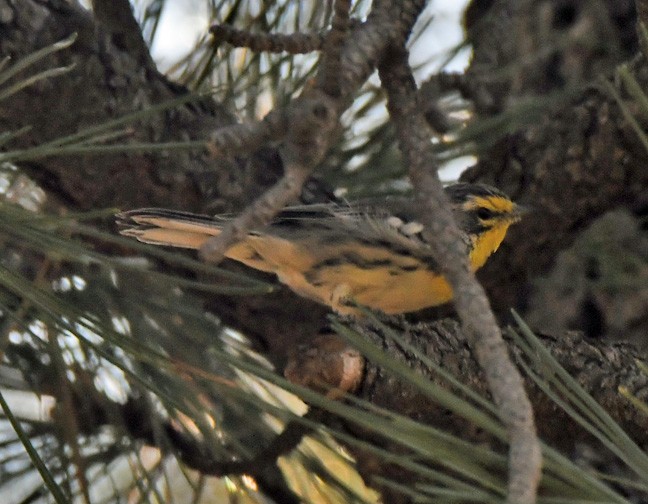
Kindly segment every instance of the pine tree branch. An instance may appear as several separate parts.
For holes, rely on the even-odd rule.
[[[210,32],[213,36],[213,40],[214,44],[227,43],[235,47],[244,47],[256,52],[277,53],[286,52],[290,54],[304,54],[315,51],[320,51],[324,44],[325,36],[318,34],[297,33],[287,34],[276,34],[254,33],[244,30],[240,30],[228,25],[215,24],[210,27]]]
[[[360,67],[364,69],[374,68],[376,60],[374,53],[387,47],[390,38],[385,38],[385,32],[392,35],[394,44],[404,44],[424,4],[423,0],[407,1],[394,7],[391,2],[376,2],[372,7],[372,12],[366,24],[380,31],[380,37],[374,38],[371,47],[362,47],[359,41],[348,37],[348,14],[350,6],[341,0],[335,9],[332,35],[327,38],[323,47],[325,64],[314,89],[307,89],[300,98],[291,102],[284,110],[275,113],[288,118],[286,134],[282,138],[281,154],[284,159],[284,176],[270,189],[245,209],[241,215],[225,226],[220,234],[210,239],[201,247],[200,254],[205,261],[220,262],[227,249],[245,236],[250,229],[267,224],[281,208],[300,194],[303,186],[332,143],[332,133],[337,126],[341,113],[346,109],[352,98],[351,94],[361,86],[369,74],[354,72],[346,72],[341,55],[343,34],[347,39],[344,49],[357,57],[369,58]],[[253,138],[263,138],[263,135],[253,134]],[[239,145],[245,148],[245,140]],[[336,72],[327,76],[326,72]],[[221,147],[227,143],[220,141]]]
[[[346,41],[350,25],[350,21],[349,17],[351,4],[350,0],[336,0],[334,4],[334,9],[333,18],[331,24],[331,29],[328,33],[324,52],[322,55],[321,66],[319,74],[322,77],[321,88],[327,95],[336,97],[340,95],[340,60],[343,48]]]
[[[537,338],[558,362],[605,410],[638,445],[644,445],[648,440],[648,417],[618,392],[622,387],[643,402],[648,404],[648,376],[642,367],[643,353],[632,345],[624,343],[606,343],[585,338],[581,332],[570,331],[559,334],[536,334]],[[468,336],[456,320],[444,319],[440,321],[401,326],[390,321],[390,326],[406,344],[410,345],[432,362],[450,373],[482,396],[488,396],[488,386],[475,354],[470,348]],[[377,405],[392,410],[415,411],[418,419],[424,423],[447,428],[449,432],[461,435],[470,430],[466,421],[449,415],[433,401],[422,401],[420,396],[371,362],[366,362],[366,375],[359,392],[360,397]],[[538,427],[544,442],[568,452],[580,442],[592,439],[588,432],[555,403],[526,376],[526,386],[536,415]],[[444,384],[444,380],[411,350],[385,335],[383,330],[369,322],[354,321],[352,327],[385,351],[389,355],[408,365],[420,375],[437,384]],[[520,349],[512,341],[509,346],[516,363],[526,359]]]
[[[55,390],[49,390],[48,394],[54,393],[58,406],[52,411],[56,425],[67,425],[69,415],[73,412],[82,433],[91,436],[101,431],[104,426],[111,425],[135,439],[159,448],[165,453],[175,455],[185,465],[203,473],[214,475],[262,473],[273,467],[278,457],[289,453],[310,430],[301,422],[289,423],[285,430],[249,460],[228,461],[216,456],[202,440],[178,429],[155,412],[143,398],[133,398],[123,405],[106,401],[104,396],[91,387],[85,388],[71,384],[75,404],[70,408]],[[622,386],[641,401],[648,402],[648,377],[641,366],[642,357],[639,351],[627,344],[604,344],[587,340],[580,333],[570,332],[558,335],[538,335],[539,339],[552,355],[619,424],[638,445],[647,443],[648,418],[618,392]],[[487,384],[474,353],[470,351],[466,334],[456,321],[448,319],[426,324],[411,325],[389,318],[390,329],[398,333],[404,343],[414,348],[429,361],[448,371],[483,397],[488,395]],[[484,442],[485,438],[464,419],[450,414],[433,400],[424,400],[415,385],[398,380],[369,360],[358,394],[361,398],[385,409],[410,413],[418,422],[442,428],[465,439]],[[527,378],[527,385],[544,441],[569,452],[580,441],[594,442],[586,430],[547,397],[545,393]],[[447,387],[447,383],[415,352],[393,339],[370,321],[352,320],[352,327],[390,356],[406,364],[428,381]],[[339,429],[339,419],[314,408],[304,418],[310,422],[322,422]],[[518,347],[511,343],[512,352],[517,362],[526,359]],[[158,436],[160,425],[166,435],[163,444]],[[47,432],[45,423],[36,424],[40,432]]]
[[[321,160],[329,146],[331,132],[337,125],[339,114],[336,104],[328,96],[314,91],[311,95],[291,102],[285,111],[288,128],[281,151],[284,162],[284,176],[271,188],[245,209],[243,213],[222,229],[221,234],[209,240],[201,247],[200,254],[203,259],[210,262],[219,262],[229,247],[246,236],[250,229],[265,226],[289,201],[297,199],[316,164]]]
[[[431,151],[430,137],[431,133],[416,101],[416,85],[407,61],[408,53],[403,50],[395,50],[380,63],[379,72],[382,84],[388,95],[388,110],[398,133],[400,146],[406,160],[425,228],[429,231],[427,238],[432,254],[441,266],[454,292],[454,303],[466,333],[485,375],[502,420],[506,426],[510,437],[509,481],[507,501],[511,504],[534,503],[540,476],[542,459],[534,422],[532,408],[524,388],[520,373],[512,363],[484,290],[475,278],[468,263],[466,245],[452,216],[439,179],[436,173],[438,166]]]
[[[93,10],[96,20],[101,23],[116,41],[120,45],[130,54],[134,56],[149,70],[157,72],[157,68],[152,58],[139,26],[133,14],[132,6],[128,0],[92,0]]]

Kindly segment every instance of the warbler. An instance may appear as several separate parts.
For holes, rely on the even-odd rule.
[[[340,314],[357,314],[357,310],[348,300],[390,314],[406,313],[449,302],[453,296],[451,287],[443,276],[422,235],[423,226],[416,216],[421,214],[411,198],[394,198],[348,204],[318,204],[287,207],[266,227],[249,232],[245,238],[228,249],[225,256],[255,269],[276,274],[280,281],[298,294],[329,306]],[[458,183],[445,188],[455,218],[467,247],[472,269],[477,271],[500,245],[510,226],[520,220],[523,209],[498,189],[481,184]],[[121,233],[147,243],[193,249],[199,249],[210,237],[218,235],[226,223],[235,217],[231,215],[206,216],[172,210],[151,208],[128,211],[117,215]]]

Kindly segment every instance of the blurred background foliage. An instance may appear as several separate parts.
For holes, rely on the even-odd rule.
[[[314,432],[292,453],[279,462],[290,487],[306,502],[376,502],[379,497],[362,483],[347,452],[335,442],[361,443],[346,433],[301,419],[306,407],[299,397],[413,450],[416,455],[398,455],[367,446],[379,456],[418,475],[418,484],[404,486],[400,481],[380,481],[420,502],[500,502],[504,497],[506,457],[488,447],[475,445],[392,412],[378,411],[369,404],[333,402],[286,382],[247,341],[204,310],[196,293],[209,292],[239,296],[272,291],[273,284],[204,264],[188,256],[141,245],[101,230],[100,222],[112,221],[115,208],[86,214],[55,215],[43,189],[21,171],[21,163],[57,153],[87,153],[154,148],[110,143],[132,122],[176,104],[171,103],[21,151],[0,152],[0,404],[5,415],[0,422],[0,503],[74,502],[173,502],[180,503],[269,502],[268,481],[250,476],[213,477],[188,468],[173,455],[179,444],[209,454],[204,459],[247,460],[268,444],[289,421],[308,423]],[[172,4],[171,0],[141,0],[134,5],[145,38],[154,49],[162,35],[162,17],[167,9],[196,10],[205,29],[186,54],[165,61],[167,74],[196,93],[209,93],[243,120],[254,120],[298,95],[317,69],[317,56],[269,55],[212,43],[206,29],[212,22],[229,23],[240,29],[263,32],[321,31],[330,15],[330,2],[207,0]],[[339,138],[319,173],[340,197],[356,198],[410,190],[386,115],[384,98],[373,76],[345,114]],[[519,338],[529,360],[529,373],[565,398],[573,413],[635,473],[633,481],[616,478],[614,487],[648,489],[648,460],[558,367],[522,324]],[[630,502],[624,494],[607,484],[612,476],[588,472],[548,448],[542,502]],[[492,405],[464,390],[452,394],[438,389],[365,342],[359,334],[339,324],[338,330],[388,370],[456,413],[470,419],[499,440],[503,435]],[[474,130],[461,141],[461,131],[472,116],[469,105],[451,92],[435,103],[451,123],[434,139],[441,158],[451,163],[443,177],[453,179],[466,159],[456,161],[456,156],[477,154],[481,144]],[[36,72],[35,62],[46,62],[48,55],[75,43],[72,37],[21,60],[0,62],[0,102],[26,87],[50,78],[65,78],[67,67]],[[464,43],[460,42],[415,64],[421,80],[468,53]],[[428,54],[438,16],[433,2],[420,20],[410,43],[414,55]],[[159,273],[155,266],[162,263],[195,276]],[[370,2],[361,0],[353,4],[354,17],[363,18]],[[0,144],[27,133],[27,129],[0,133]],[[201,146],[189,142],[157,148],[194,149]],[[139,255],[124,256],[125,247]]]

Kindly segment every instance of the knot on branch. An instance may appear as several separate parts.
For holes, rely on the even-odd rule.
[[[324,155],[327,148],[330,144],[331,133],[335,130],[338,124],[338,113],[335,100],[320,92],[314,92],[310,95],[299,98],[290,104],[287,110],[287,121],[288,127],[284,152],[286,162],[309,166],[318,163]]]
[[[300,347],[290,358],[284,372],[285,377],[293,383],[304,386],[325,394],[330,398],[335,399],[342,396],[346,392],[354,392],[362,380],[364,369],[364,359],[358,351],[350,346],[336,334],[322,334],[310,341],[307,347]]]
[[[257,149],[267,144],[269,141],[279,139],[287,127],[286,114],[281,110],[269,112],[262,121],[252,123],[240,124],[220,128],[212,132],[207,143],[206,148],[213,157],[231,155],[242,152],[249,152]]]

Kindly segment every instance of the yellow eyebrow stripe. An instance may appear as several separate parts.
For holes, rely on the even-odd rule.
[[[509,213],[513,211],[514,205],[511,200],[498,196],[490,196],[486,197],[476,196],[467,201],[463,206],[464,210],[470,210],[478,208],[487,208],[498,213]]]

